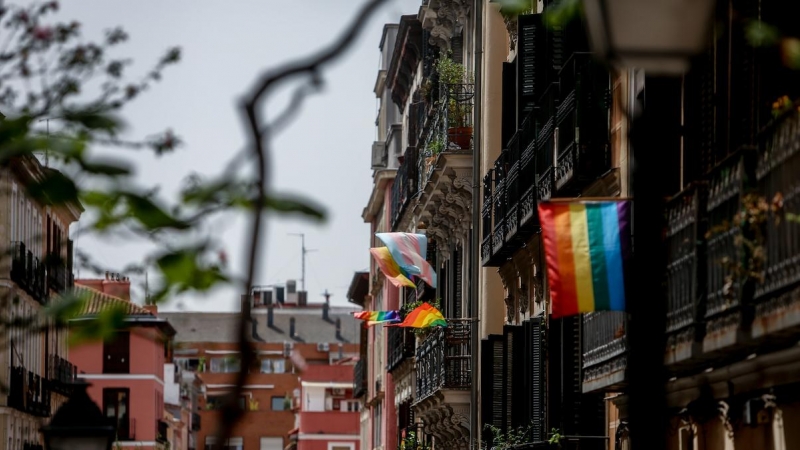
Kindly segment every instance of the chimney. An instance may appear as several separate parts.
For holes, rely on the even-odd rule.
[[[322,308],[322,316],[323,320],[328,321],[329,319],[329,314],[330,300],[331,294],[326,290],[323,294],[325,301]]]
[[[276,298],[276,302],[282,304],[285,302],[285,288],[282,286],[277,286],[275,289]]]
[[[145,304],[147,305],[143,305],[143,308],[148,311],[153,315],[156,316],[158,312],[158,308],[156,304]]]
[[[298,306],[305,307],[307,304],[307,291],[298,291],[297,294],[298,302]]]
[[[341,329],[341,318],[338,318],[338,316],[335,322],[336,338],[338,340],[342,340]]]
[[[103,279],[76,279],[75,284],[92,288],[100,291],[108,295],[120,298],[127,301],[130,301],[130,282],[129,278],[123,276],[118,273],[113,273],[107,270]]]
[[[289,334],[291,338],[294,338],[295,336],[295,319],[294,317],[290,317],[290,327]]]
[[[274,318],[273,307],[271,304],[267,304],[267,324],[269,328],[273,328],[274,326]]]

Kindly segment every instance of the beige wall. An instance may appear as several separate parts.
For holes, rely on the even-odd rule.
[[[509,46],[508,34],[497,3],[484,2],[483,55],[482,79],[481,146],[481,173],[485,174],[487,169],[492,167],[502,148],[501,138],[502,120],[502,63],[507,61]],[[480,311],[481,339],[486,338],[491,334],[501,333],[504,319],[503,287],[496,268],[481,268],[480,273]]]

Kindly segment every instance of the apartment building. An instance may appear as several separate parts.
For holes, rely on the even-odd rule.
[[[72,265],[72,242],[69,237],[69,226],[78,220],[83,210],[81,205],[73,203],[54,205],[28,195],[25,186],[43,179],[56,171],[44,166],[33,156],[12,158],[0,168],[0,238],[3,243],[0,258],[0,298],[3,323],[12,325],[0,327],[0,336],[3,347],[0,351],[0,383],[7,388],[7,393],[0,397],[0,446],[9,450],[42,449],[39,428],[42,420],[50,417],[65,400],[69,392],[67,385],[74,379],[75,370],[68,360],[67,332],[51,323],[34,320],[43,307],[71,288],[73,282]],[[31,319],[38,329],[22,325]]]
[[[80,279],[75,281],[75,293],[86,300],[81,314],[70,322],[71,331],[91,323],[101,311],[117,308],[125,313],[125,328],[115,331],[112,336],[102,341],[83,342],[70,348],[70,362],[78,367],[79,377],[91,383],[87,391],[92,399],[116,428],[115,446],[124,449],[161,449],[171,442],[170,429],[175,427],[175,418],[170,412],[170,421],[165,417],[164,372],[165,361],[170,357],[169,344],[176,330],[164,319],[156,315],[156,306],[140,306],[130,301],[130,280],[117,274],[108,274],[102,279]]]
[[[381,203],[382,185],[376,182],[365,219],[393,231],[425,232],[432,244],[428,257],[440,273],[435,292],[388,288],[373,268],[368,282],[358,272],[351,283],[350,301],[369,309],[393,309],[420,299],[438,299],[452,326],[418,336],[402,330],[370,330],[373,335],[386,336],[385,351],[362,347],[363,370],[354,377],[368,408],[393,394],[387,387],[382,396],[370,391],[376,378],[394,386],[395,421],[362,414],[362,443],[383,446],[460,447],[493,444],[497,432],[506,439],[521,428],[528,431],[520,439],[528,448],[549,448],[555,436],[562,448],[628,448],[628,319],[623,312],[598,312],[553,320],[536,205],[549,199],[635,197],[631,183],[634,148],[628,136],[634,117],[645,109],[651,122],[642,152],[655,152],[662,161],[657,176],[667,207],[666,247],[667,347],[651,349],[664,356],[669,423],[668,446],[675,449],[793,448],[800,444],[797,433],[788,425],[797,413],[796,320],[796,259],[797,123],[797,76],[774,46],[753,47],[747,27],[762,22],[789,34],[791,13],[779,2],[719,0],[706,52],[693,60],[692,69],[682,77],[662,79],[640,70],[615,70],[594,59],[580,18],[549,24],[544,15],[557,1],[531,1],[528,8],[507,9],[501,2],[465,2],[424,0],[417,14],[401,17],[386,80],[391,98],[400,109],[405,152],[391,182],[391,204]],[[445,57],[478,74],[472,108],[457,109],[468,97],[443,84],[438,68]],[[480,348],[471,347],[456,318],[479,318]],[[470,146],[464,146],[449,119],[462,120],[466,109],[474,122]],[[459,172],[475,166],[466,162],[479,162],[480,180]],[[480,196],[480,211],[473,210],[466,192]],[[470,246],[465,231],[478,234],[481,247]],[[482,266],[477,281],[469,277],[474,264]],[[481,55],[470,55],[479,36]],[[465,395],[478,385],[478,398]],[[478,297],[463,285],[477,286]],[[475,212],[481,223],[469,222]]]
[[[300,373],[304,367],[323,366],[350,360],[357,355],[360,323],[352,317],[353,308],[332,307],[329,303],[308,303],[306,292],[297,290],[294,281],[286,285],[257,290],[249,298],[254,303],[250,334],[258,353],[259,365],[251,369],[243,397],[239,400],[246,412],[234,429],[233,437],[226,443],[217,442],[220,406],[227,399],[234,384],[234,378],[240,367],[237,343],[238,313],[174,312],[159,314],[177,329],[174,352],[174,362],[185,373],[195,373],[200,383],[196,411],[199,426],[195,443],[196,448],[210,449],[214,448],[280,450],[297,443],[290,439],[290,432],[298,426],[298,410],[301,393]]]

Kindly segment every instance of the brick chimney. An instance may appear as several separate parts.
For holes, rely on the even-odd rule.
[[[117,273],[113,273],[106,271],[104,279],[79,279],[75,280],[75,283],[83,286],[89,287],[102,292],[108,295],[120,298],[127,301],[130,301],[130,279]]]
[[[154,304],[147,304],[142,306],[144,309],[148,311],[155,316],[157,315],[158,311],[158,306]]]

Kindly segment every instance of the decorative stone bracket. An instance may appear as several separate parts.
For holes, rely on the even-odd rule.
[[[423,27],[430,31],[430,44],[438,47],[445,51],[450,50],[452,37],[461,32],[470,8],[469,6],[471,2],[468,0],[431,0],[430,4],[423,23]]]

